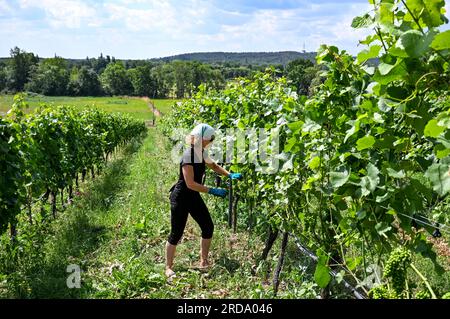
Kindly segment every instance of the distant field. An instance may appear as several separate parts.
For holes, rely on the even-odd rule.
[[[109,112],[127,113],[138,119],[147,120],[153,119],[152,118],[151,110],[145,101],[138,98],[126,97],[58,97],[36,96],[27,97],[26,100],[32,109],[38,106],[42,103],[54,105],[70,105],[80,107],[94,106]],[[173,104],[179,101],[174,99],[151,99],[157,109],[164,114],[169,112]],[[13,95],[0,95],[0,116],[8,111],[13,103]]]
[[[180,100],[170,99],[153,99],[151,100],[155,105],[155,106],[158,110],[164,114],[169,112],[171,108],[172,105],[179,101]]]
[[[145,120],[149,120],[152,118],[151,111],[146,102],[136,98],[114,97],[51,97],[38,96],[34,97],[29,97],[25,99],[33,109],[43,103],[54,105],[70,105],[80,107],[94,106],[109,112],[127,113],[135,118]],[[0,112],[6,113],[10,108],[13,102],[13,95],[2,95],[0,98]]]

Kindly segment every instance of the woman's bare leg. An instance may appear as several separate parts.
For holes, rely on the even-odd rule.
[[[165,273],[167,277],[171,277],[171,276],[175,275],[175,272],[173,270],[173,263],[176,249],[176,245],[173,245],[168,242],[166,244],[166,268]]]
[[[208,258],[210,246],[212,239],[213,238],[207,239],[203,239],[202,237],[201,242],[201,251],[200,255],[201,255],[200,265],[201,267],[205,267],[209,266],[209,263]]]

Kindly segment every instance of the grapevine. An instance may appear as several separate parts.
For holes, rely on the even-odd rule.
[[[317,62],[323,69],[323,83],[317,87],[311,97],[298,96],[285,80],[277,77],[273,69],[256,75],[250,79],[240,79],[228,84],[225,90],[218,92],[202,86],[195,97],[176,106],[171,114],[164,122],[164,130],[169,136],[173,128],[190,128],[197,122],[207,122],[219,129],[236,128],[241,130],[263,128],[280,132],[281,152],[277,157],[281,160],[280,169],[273,174],[255,171],[256,167],[253,162],[239,163],[235,157],[229,164],[232,169],[252,177],[237,186],[243,209],[258,217],[255,227],[263,231],[271,227],[300,236],[307,245],[321,251],[341,265],[352,269],[352,279],[365,276],[368,264],[386,265],[385,274],[393,282],[392,293],[386,287],[375,290],[377,295],[406,297],[406,267],[412,257],[409,251],[415,251],[432,260],[438,272],[442,270],[436,255],[423,232],[418,231],[422,226],[414,227],[411,217],[421,215],[430,218],[434,214],[443,225],[449,221],[447,206],[450,187],[448,171],[450,163],[450,120],[448,88],[450,84],[449,43],[449,31],[439,33],[436,28],[448,21],[441,13],[443,2],[431,8],[420,2],[410,12],[402,1],[373,1],[374,11],[352,21],[355,28],[371,26],[377,31],[360,42],[368,46],[355,57],[335,47],[323,45],[318,51]],[[326,271],[319,271],[318,281],[325,288],[330,281]],[[326,262],[320,265],[321,269],[331,268]],[[419,19],[415,16],[426,11],[427,15]],[[424,227],[431,235],[436,229]],[[369,62],[373,59],[378,59],[378,65]]]
[[[79,110],[73,107],[63,106],[52,107],[43,105],[35,111],[29,114],[25,114],[24,110],[27,106],[22,95],[17,95],[14,104],[6,119],[0,118],[1,144],[2,149],[0,163],[3,173],[0,188],[0,232],[4,232],[9,224],[14,233],[16,217],[26,205],[29,210],[29,218],[32,223],[31,206],[35,201],[52,195],[52,213],[56,217],[56,197],[59,192],[62,196],[64,190],[69,190],[69,200],[72,196],[72,187],[79,174],[89,170],[93,171],[95,166],[99,171],[113,151],[146,131],[144,123],[121,114],[111,114],[94,109]]]

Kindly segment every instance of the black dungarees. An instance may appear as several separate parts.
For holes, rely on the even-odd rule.
[[[194,174],[194,181],[202,185],[205,169],[205,160],[202,155],[201,160],[194,151],[194,147],[192,144],[183,154],[180,164],[179,178],[176,184],[170,189],[171,219],[171,232],[167,241],[173,245],[177,245],[183,234],[189,213],[200,226],[202,234],[202,238],[207,239],[212,238],[214,227],[210,214],[199,192],[189,189],[186,184],[182,170],[182,166],[189,165],[193,166]]]

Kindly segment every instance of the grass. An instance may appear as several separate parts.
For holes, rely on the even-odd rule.
[[[175,103],[180,101],[181,100],[171,99],[153,99],[152,101],[157,109],[164,114],[170,112],[171,108]]]
[[[110,112],[126,113],[137,119],[145,120],[149,120],[152,118],[152,114],[146,102],[137,98],[119,97],[52,97],[36,95],[37,96],[28,96],[26,100],[32,109],[38,106],[42,103],[57,105],[70,105],[83,108],[89,106],[94,106],[100,109]],[[13,102],[13,95],[0,95],[0,113],[6,113],[10,108]]]
[[[38,106],[42,103],[57,105],[71,105],[79,107],[94,106],[109,112],[113,112],[126,113],[138,119],[147,120],[152,119],[152,114],[146,102],[142,99],[130,97],[53,97],[38,95],[31,96],[27,96],[26,100],[32,109]],[[157,109],[164,114],[170,112],[172,105],[180,100],[173,99],[151,99]],[[10,108],[13,102],[13,95],[0,95],[0,115],[7,112]]]

